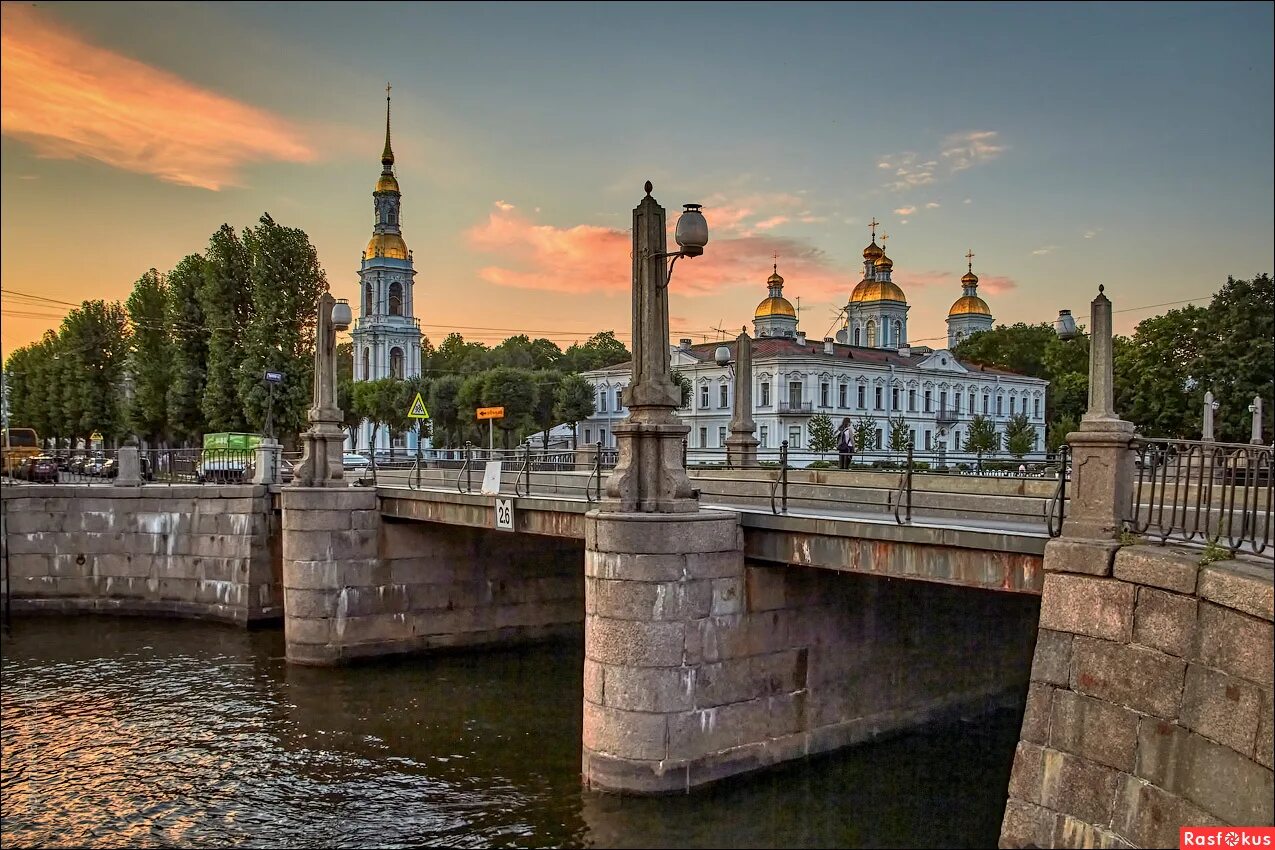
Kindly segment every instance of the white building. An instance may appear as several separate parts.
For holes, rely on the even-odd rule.
[[[768,295],[756,308],[753,323],[753,413],[763,461],[786,440],[797,464],[818,458],[809,453],[811,416],[826,413],[835,427],[848,417],[853,425],[871,419],[875,446],[883,458],[889,453],[891,420],[903,419],[917,454],[944,453],[951,464],[975,459],[963,450],[973,416],[982,415],[993,422],[1004,446],[1004,429],[1012,415],[1024,414],[1037,432],[1031,459],[1044,458],[1046,381],[959,361],[949,350],[907,345],[907,297],[890,278],[892,264],[874,240],[864,252],[866,274],[850,295],[845,324],[836,337],[812,343],[798,327],[796,311],[782,294],[783,280],[776,269],[767,281]],[[733,406],[732,370],[716,363],[717,342],[694,345],[686,338],[671,353],[672,368],[691,380],[693,390],[689,405],[678,412],[690,429],[688,450],[706,456],[723,453]],[[622,391],[630,381],[630,363],[583,373],[596,389],[595,414],[579,424],[579,440],[614,447],[614,426],[628,414],[622,406]],[[985,302],[976,295],[977,279],[970,270],[962,281],[964,293],[952,307],[948,319],[950,341],[992,325],[992,316]],[[734,361],[734,339],[725,343]],[[1003,449],[991,458],[1010,459]]]
[[[421,367],[421,333],[419,320],[414,315],[414,275],[413,258],[401,234],[401,195],[395,173],[390,138],[390,101],[387,90],[386,139],[381,161],[383,168],[374,190],[374,224],[373,233],[362,256],[359,274],[361,291],[359,316],[352,331],[355,381],[369,381],[387,377],[406,378],[419,376]],[[362,451],[393,448],[415,452],[416,430],[390,434],[384,426],[378,429],[375,448],[371,444],[372,423],[364,421],[359,428],[352,448]]]

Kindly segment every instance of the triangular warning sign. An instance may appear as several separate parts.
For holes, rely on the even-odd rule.
[[[430,418],[424,402],[420,393],[417,393],[408,414],[408,418],[423,419],[428,419]]]

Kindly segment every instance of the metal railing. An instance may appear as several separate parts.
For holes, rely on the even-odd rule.
[[[1126,530],[1164,542],[1175,541],[1201,543],[1224,547],[1233,554],[1242,550],[1260,555],[1267,549],[1272,537],[1272,509],[1275,504],[1275,477],[1271,446],[1197,441],[1136,438],[1132,444],[1136,479],[1125,523]]]
[[[1067,501],[1066,484],[1071,474],[1070,463],[1070,449],[1065,443],[1059,449],[1057,458],[1058,468],[1058,484],[1046,508],[1047,529],[1050,537],[1055,538],[1061,536]]]
[[[912,517],[912,471],[914,467],[913,452],[913,446],[908,444],[906,466],[900,477],[899,486],[895,493],[894,504],[894,515],[896,523],[901,524],[911,523]]]
[[[590,504],[601,501],[602,473],[604,466],[604,451],[600,441],[595,446],[594,462],[591,468],[589,477],[585,486],[585,497]],[[616,461],[613,457],[609,468],[613,468]],[[593,494],[596,489],[596,498]]]
[[[779,462],[775,480],[771,488],[770,497],[772,514],[786,514],[788,510],[788,441],[783,441],[780,447]],[[776,491],[780,492],[779,506],[776,505]]]
[[[779,414],[802,413],[809,413],[813,411],[813,402],[806,402],[779,401],[778,410]]]
[[[176,449],[143,449],[138,452],[139,478],[143,484],[187,485],[192,484],[239,484],[252,482],[256,466],[256,450],[180,448]],[[121,472],[118,450],[87,451],[83,450],[61,450],[42,455],[12,472],[10,479],[16,483],[113,484]],[[280,479],[285,483],[290,480],[294,460],[285,455],[280,457]]]

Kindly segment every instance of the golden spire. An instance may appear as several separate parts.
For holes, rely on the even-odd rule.
[[[967,258],[967,274],[961,277],[961,281],[964,287],[976,286],[978,282],[978,277],[972,271],[972,257],[975,256],[972,250],[967,249],[966,260]],[[966,293],[973,294],[973,289]]]
[[[972,274],[972,257],[975,256],[971,249],[967,249],[967,253],[965,256],[967,260],[968,271]]]
[[[382,155],[382,162],[385,173],[389,173],[394,163],[394,156],[391,147],[390,118],[390,93],[392,86],[387,83],[386,90],[387,94],[386,125],[386,133],[385,146]]]

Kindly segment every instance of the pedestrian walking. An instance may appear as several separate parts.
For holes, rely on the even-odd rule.
[[[838,428],[836,435],[840,469],[848,471],[851,467],[853,452],[853,437],[850,418],[846,416]]]

